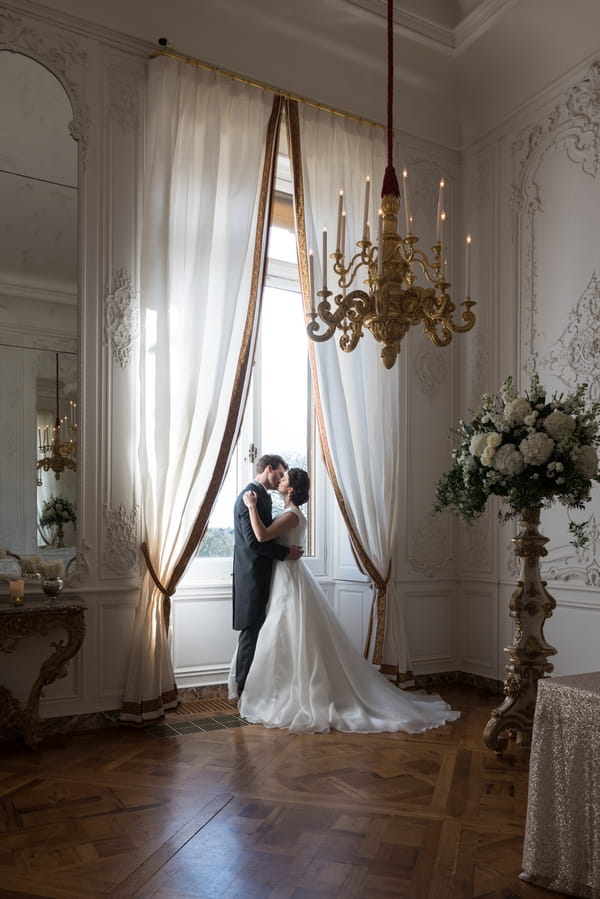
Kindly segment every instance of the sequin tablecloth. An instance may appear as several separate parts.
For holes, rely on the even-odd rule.
[[[522,879],[550,890],[585,899],[600,899],[600,672],[586,674],[540,679],[532,734],[526,827],[524,846]]]

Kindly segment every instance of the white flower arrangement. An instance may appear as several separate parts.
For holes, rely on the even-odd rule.
[[[49,560],[41,563],[41,573],[45,579],[53,579],[62,577],[64,572],[64,565],[61,559]]]
[[[39,521],[40,526],[45,526],[71,523],[76,524],[76,513],[74,505],[68,500],[62,497],[55,497],[53,494],[49,499],[44,502]]]
[[[51,578],[62,577],[64,572],[64,564],[61,559],[49,560],[43,560],[40,556],[22,557],[19,562],[19,564],[23,578],[38,579],[42,578],[46,579]]]
[[[523,510],[535,507],[546,507],[558,502],[570,508],[582,509],[591,497],[592,481],[599,481],[597,448],[600,443],[600,403],[586,404],[587,385],[582,385],[573,393],[566,396],[554,394],[549,400],[538,376],[533,375],[528,393],[518,397],[510,377],[505,380],[498,395],[483,394],[481,408],[468,423],[461,421],[454,433],[456,443],[451,453],[455,464],[437,483],[435,511],[449,510],[470,523],[482,514],[490,495],[501,497],[507,508],[499,514],[502,520],[514,518]],[[582,526],[571,522],[569,526],[579,544],[583,542]]]

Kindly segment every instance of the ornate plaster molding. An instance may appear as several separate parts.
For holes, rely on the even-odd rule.
[[[127,64],[117,65],[112,58],[107,66],[109,106],[109,117],[125,130],[139,131],[140,123],[140,110],[142,106],[142,99],[140,95],[140,71]]]
[[[408,559],[411,568],[422,575],[428,577],[433,577],[436,571],[444,568],[451,560],[452,556],[448,552],[449,541],[447,537],[447,533],[441,521],[435,519],[431,516],[426,516],[416,523],[411,532]]]
[[[552,107],[544,119],[522,131],[512,147],[515,172],[511,208],[517,220],[521,261],[521,283],[522,307],[527,313],[523,321],[525,356],[524,371],[529,374],[543,363],[535,349],[540,337],[538,331],[539,307],[537,292],[538,271],[536,263],[535,218],[543,210],[543,201],[537,177],[541,163],[549,152],[562,150],[571,162],[582,167],[583,171],[594,178],[600,170],[600,61],[596,61],[589,68],[588,73],[564,93],[560,101]],[[590,301],[590,282],[588,289],[577,305],[574,316],[581,323],[584,317],[583,306]],[[574,344],[570,339],[573,327],[578,328],[571,320],[564,338],[572,349]],[[592,345],[594,336],[586,340],[588,350]],[[562,369],[568,375],[568,365]],[[571,387],[572,381],[565,382]]]
[[[442,353],[430,346],[426,346],[417,356],[414,363],[414,370],[421,391],[431,402],[439,395],[442,387],[448,380],[448,369],[447,354]]]
[[[461,529],[461,538],[463,553],[463,567],[470,571],[487,572],[492,568],[492,556],[491,552],[492,540],[490,539],[489,514],[487,510],[482,517],[471,524]]]
[[[26,19],[12,12],[0,11],[0,48],[22,53],[36,60],[46,67],[58,78],[68,95],[73,112],[73,118],[69,126],[72,137],[79,142],[82,164],[85,164],[90,128],[89,108],[82,102],[80,86],[84,81],[84,73],[87,66],[87,55],[75,38],[69,37],[63,32],[48,27],[40,28],[32,20]]]
[[[581,382],[588,383],[589,397],[595,401],[600,400],[600,370],[598,363],[600,356],[600,283],[597,275],[594,271],[584,291],[569,311],[568,323],[559,338],[547,353],[539,356],[538,364],[558,375],[566,386],[573,392]]]
[[[121,503],[118,510],[109,509],[108,505],[104,507],[105,531],[103,560],[106,567],[111,570],[123,575],[137,572],[139,565],[139,552],[137,536],[137,511],[135,507],[129,510]]]
[[[104,306],[104,333],[106,342],[110,345],[114,361],[124,369],[130,361],[132,348],[137,338],[139,323],[139,309],[137,299],[137,293],[134,289],[131,276],[125,269],[120,269],[115,276],[111,291],[106,294]]]
[[[550,548],[547,557],[542,565],[542,575],[549,579],[566,582],[575,581],[596,588],[600,585],[600,565],[597,558],[600,545],[600,526],[594,514],[584,523],[583,528],[587,541],[585,547],[561,546],[554,549]]]

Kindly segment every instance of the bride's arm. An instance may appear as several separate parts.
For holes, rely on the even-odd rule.
[[[258,513],[256,506],[256,494],[252,491],[247,491],[243,496],[243,500],[249,511],[250,522],[256,538],[260,542],[265,542],[273,539],[279,536],[298,524],[298,516],[291,510],[286,511],[279,516],[269,525],[265,526]]]

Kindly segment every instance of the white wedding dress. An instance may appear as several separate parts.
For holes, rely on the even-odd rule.
[[[419,733],[457,719],[461,713],[452,710],[439,696],[405,692],[393,685],[370,664],[351,643],[331,609],[323,592],[303,561],[274,561],[270,597],[265,621],[260,631],[254,657],[239,704],[240,716],[250,722],[276,728],[286,728],[295,733],[315,733],[333,730],[362,733],[397,731]],[[288,545],[302,545],[307,523],[303,513],[294,506],[300,524],[283,535]],[[234,653],[229,679],[229,698],[237,699]]]

